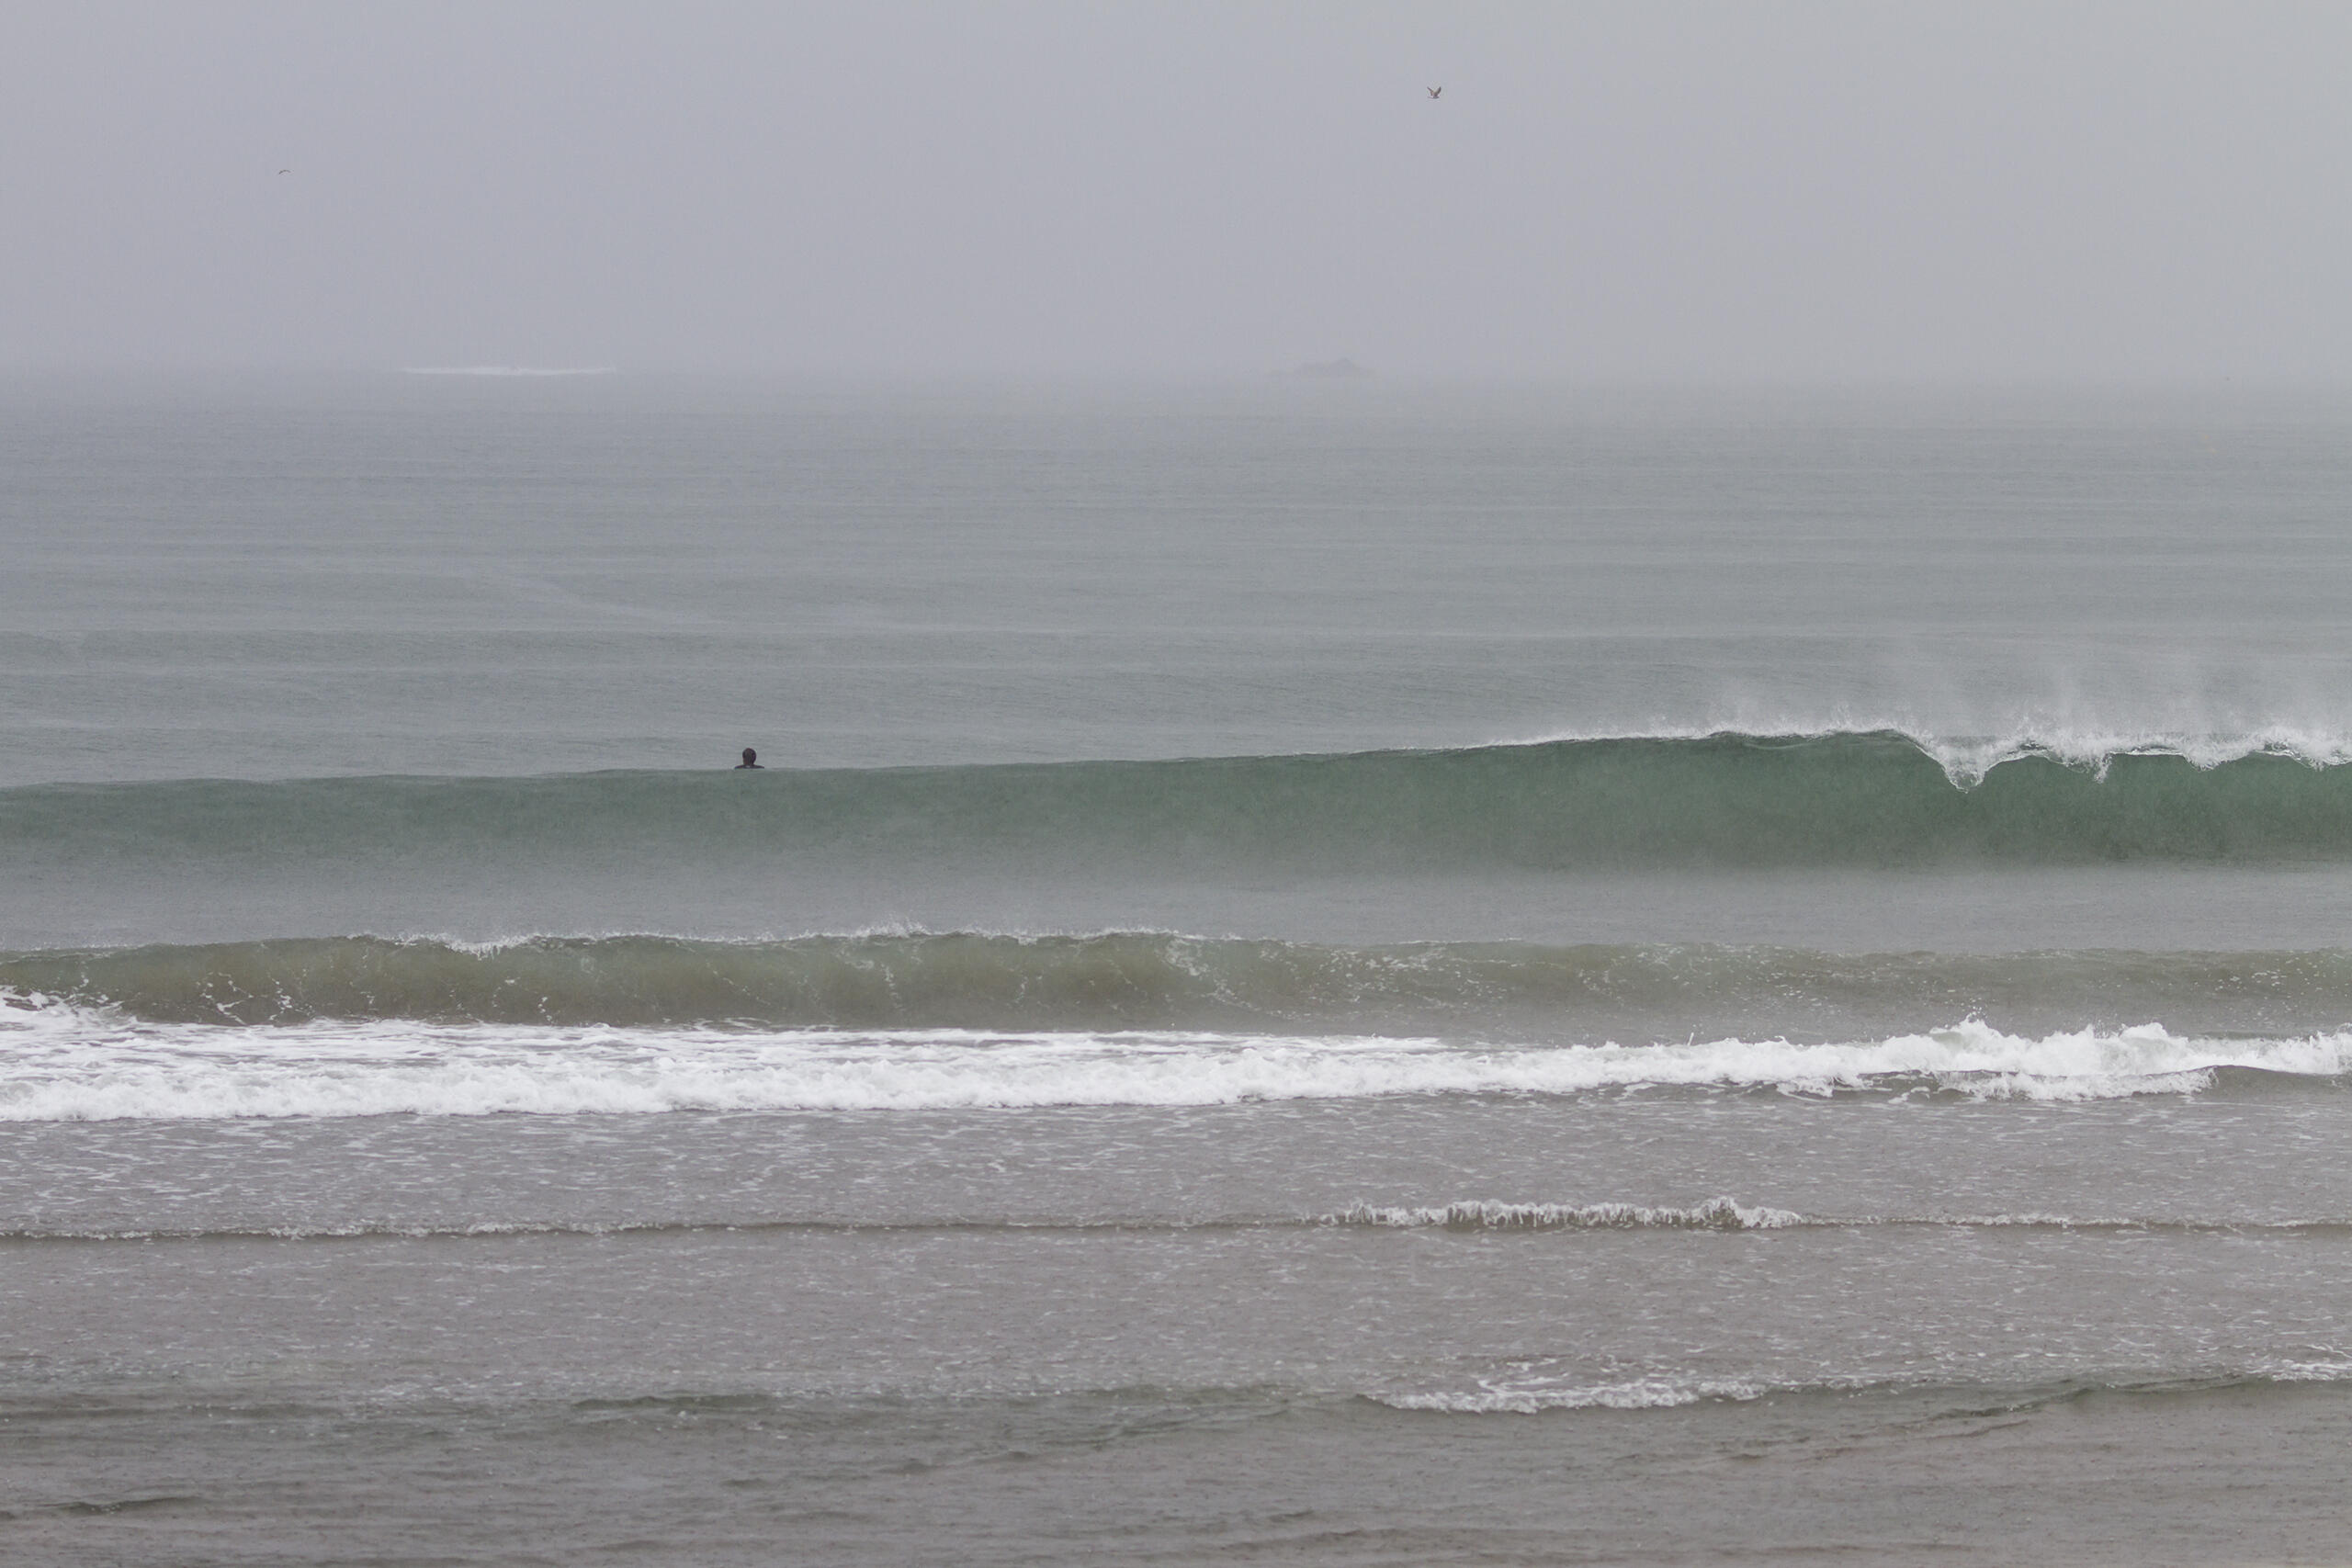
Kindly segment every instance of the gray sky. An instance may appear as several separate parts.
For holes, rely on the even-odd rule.
[[[589,364],[792,373],[1250,373],[1346,353],[1391,374],[1632,378],[2352,378],[2352,4],[102,4],[14,0],[0,8],[0,366]]]

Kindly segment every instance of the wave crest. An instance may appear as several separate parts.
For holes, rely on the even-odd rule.
[[[2302,1033],[2342,1026],[2352,988],[2352,953],[1835,953],[1763,947],[1425,942],[1354,947],[1135,931],[1056,936],[910,931],[740,942],[660,937],[533,938],[491,945],[354,936],[0,955],[0,989],[58,998],[146,1022],[253,1025],[390,1020],[545,1026],[1069,1030],[1178,1029],[1385,1034],[1474,1033],[1506,1039],[1605,1038],[1632,1027],[1679,1033],[1764,1020],[1799,1038],[1834,1038],[1859,1019],[1885,1022],[1959,1018],[2221,1017],[2233,1029]]]
[[[532,872],[658,865],[667,871],[890,863],[1098,874],[1238,865],[1333,874],[1625,867],[2341,861],[2352,855],[2352,745],[2316,737],[2254,737],[2209,745],[2120,738],[1932,743],[1884,731],[1823,735],[1612,738],[1428,751],[854,770],[602,773],[528,778],[350,778],[264,783],[190,781],[0,789],[0,870],[207,866],[252,871],[424,862]]]

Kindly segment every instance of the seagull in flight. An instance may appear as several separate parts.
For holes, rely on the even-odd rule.
[[[1427,89],[1429,97],[1433,100],[1440,97],[1443,90],[1442,85],[1439,86],[1431,86]]]
[[[278,175],[288,175],[293,172],[288,168],[282,168],[277,171]]]

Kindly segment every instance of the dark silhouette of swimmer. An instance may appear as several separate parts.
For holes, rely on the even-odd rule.
[[[737,771],[747,769],[761,769],[762,765],[756,760],[756,752],[754,749],[746,747],[741,753],[741,761],[736,765]]]

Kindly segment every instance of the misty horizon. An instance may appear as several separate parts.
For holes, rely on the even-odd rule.
[[[2352,13],[2315,7],[2095,5],[1973,7],[1961,15],[1856,6],[1120,8],[559,7],[526,2],[477,7],[19,8],[0,20],[0,169],[15,218],[0,246],[0,371],[87,368],[589,367],[825,378],[1252,378],[1347,356],[1386,378],[1634,383],[2338,381],[2352,360],[2352,219],[2335,170],[2352,122],[2339,86]]]

